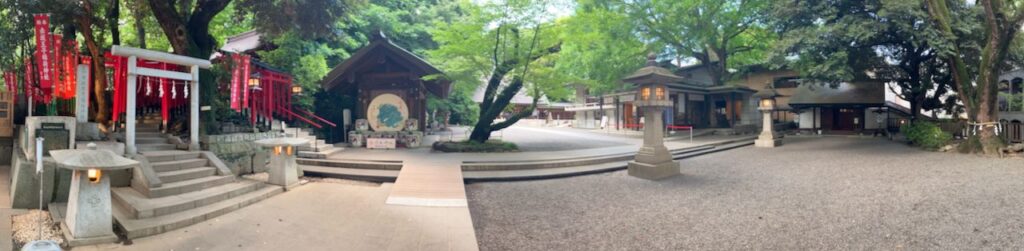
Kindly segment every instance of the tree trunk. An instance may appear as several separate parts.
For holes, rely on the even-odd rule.
[[[110,112],[105,93],[107,76],[104,64],[105,60],[103,50],[97,42],[95,35],[94,37],[92,26],[94,22],[93,18],[90,13],[94,12],[90,1],[82,1],[84,13],[79,15],[75,16],[76,23],[81,34],[83,35],[85,44],[92,59],[93,83],[92,87],[95,103],[95,113],[94,121],[102,125],[107,125],[110,119],[109,112]]]
[[[132,13],[135,13],[134,17],[135,21],[134,27],[136,32],[137,46],[142,49],[147,49],[146,36],[146,32],[144,22],[145,15],[141,14],[140,10],[136,10]]]
[[[118,22],[120,14],[120,0],[111,0],[111,4],[106,16],[108,23],[108,29],[110,30],[112,38],[112,45],[121,45],[120,38],[119,24]]]

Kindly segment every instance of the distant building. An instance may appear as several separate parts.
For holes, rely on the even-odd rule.
[[[1024,68],[1012,71],[1001,74],[998,88],[999,92],[998,97],[998,105],[1000,124],[1005,137],[1010,143],[1019,143],[1024,142],[1024,126],[1021,125],[1024,120]]]
[[[742,70],[737,78],[722,85],[713,85],[707,69],[703,64],[676,68],[675,74],[687,79],[679,83],[669,83],[669,97],[675,105],[669,108],[666,117],[666,124],[692,126],[696,128],[739,128],[758,127],[762,115],[757,109],[758,101],[750,96],[758,91],[772,86],[782,96],[777,98],[777,111],[771,114],[776,122],[792,122],[796,128],[807,130],[821,130],[825,132],[854,132],[881,129],[907,121],[909,109],[887,98],[885,83],[876,81],[845,83],[830,85],[802,80],[796,71],[753,66]],[[636,107],[632,106],[635,90],[598,96],[585,95],[586,90],[577,89],[577,101],[577,105],[566,110],[577,112],[576,124],[583,128],[595,128],[607,125],[616,129],[633,128],[642,122]]]

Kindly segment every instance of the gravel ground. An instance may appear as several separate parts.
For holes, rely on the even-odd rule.
[[[1024,250],[1024,159],[992,159],[959,154],[926,152],[884,140],[835,137],[817,138],[790,138],[781,147],[773,149],[747,147],[685,160],[682,164],[682,176],[656,182],[630,178],[624,171],[563,179],[504,183],[479,183],[466,186],[480,250],[692,250],[759,249],[782,250],[823,249],[972,249]]]
[[[53,222],[48,212],[39,210],[31,210],[29,213],[13,216],[12,221],[13,234],[12,239],[16,248],[19,248],[29,242],[40,239],[39,230],[40,218],[43,218],[42,224],[45,228],[43,230],[42,240],[52,240],[63,246],[64,240],[58,225]]]

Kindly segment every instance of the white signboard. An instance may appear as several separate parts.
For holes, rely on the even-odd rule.
[[[396,149],[396,139],[392,138],[366,138],[366,145],[368,149]]]
[[[75,110],[77,122],[82,123],[88,122],[88,99],[89,95],[88,91],[89,86],[89,66],[84,64],[77,65],[76,74],[77,74],[76,91]]]

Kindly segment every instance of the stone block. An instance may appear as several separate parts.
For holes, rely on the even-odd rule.
[[[680,167],[678,162],[672,161],[655,164],[649,164],[632,161],[628,163],[628,174],[631,176],[651,180],[658,180],[674,176],[680,174]]]
[[[39,208],[40,189],[39,184],[43,183],[43,198],[44,202],[48,202],[52,200],[54,193],[55,183],[54,185],[57,167],[56,163],[49,157],[44,158],[43,174],[37,176],[35,173],[35,162],[29,161],[22,154],[17,154],[13,156],[11,171],[10,195],[12,208],[27,209],[34,209]]]
[[[74,117],[52,116],[34,116],[25,118],[25,130],[24,131],[25,135],[20,135],[25,138],[21,147],[26,158],[34,161],[35,157],[35,137],[36,129],[40,128],[43,123],[63,123],[65,128],[68,130],[68,146],[74,146],[76,141],[77,134],[76,136],[77,123]]]
[[[99,124],[95,123],[85,122],[87,123],[76,123],[76,135],[75,137],[76,141],[98,141],[102,140],[102,134],[100,131]]]

